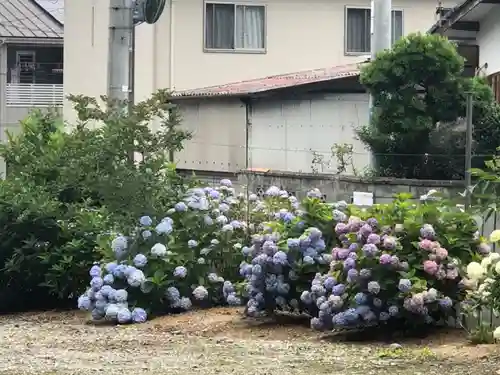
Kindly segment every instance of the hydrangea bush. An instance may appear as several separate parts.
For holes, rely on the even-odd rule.
[[[262,229],[261,223],[271,221],[290,222],[295,219],[296,200],[285,197],[281,191],[270,190],[263,201],[253,194],[247,196],[237,195],[229,180],[222,180],[218,188],[192,188],[186,197],[167,212],[167,216],[158,221],[148,216],[140,217],[138,225],[129,236],[119,235],[105,238],[104,260],[90,269],[90,287],[78,300],[79,309],[90,311],[94,320],[105,319],[119,323],[144,322],[147,316],[189,310],[193,305],[210,306],[226,303],[234,306],[242,303],[237,293],[238,267],[246,250],[242,245],[248,241],[252,234]],[[245,219],[251,217],[250,225]]]
[[[415,205],[408,195],[400,195],[393,203],[378,205],[363,210],[342,202],[331,205],[321,202],[319,192],[315,190],[309,193],[303,204],[304,210],[291,222],[276,221],[265,227],[265,233],[253,236],[246,262],[242,263],[240,271],[246,280],[245,295],[248,299],[246,313],[251,316],[258,316],[280,310],[305,312],[312,316],[311,325],[317,329],[346,328],[391,323],[438,323],[455,314],[456,303],[462,299],[464,294],[461,283],[461,265],[478,256],[481,243],[476,234],[477,226],[472,217],[453,206],[434,202]]]

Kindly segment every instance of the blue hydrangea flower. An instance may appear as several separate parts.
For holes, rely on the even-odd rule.
[[[184,278],[187,276],[187,269],[183,266],[177,266],[174,270],[173,274],[175,277]]]
[[[86,311],[91,311],[92,307],[92,303],[89,297],[85,295],[83,295],[78,298],[78,309]]]
[[[363,253],[368,257],[372,257],[376,255],[378,252],[379,251],[376,245],[374,244],[365,244],[362,248]]]
[[[96,277],[100,277],[102,276],[102,272],[101,268],[97,265],[93,265],[95,266],[92,266],[89,272],[89,273],[92,278]]]
[[[288,264],[287,254],[286,253],[282,251],[277,251],[273,256],[273,261],[275,264],[279,264],[284,265]]]
[[[341,296],[345,291],[345,285],[343,284],[338,284],[334,286],[332,290],[332,293],[337,296]]]
[[[370,294],[375,294],[375,295],[379,293],[381,289],[380,285],[378,282],[374,281],[370,281],[367,286],[368,292],[372,293]]]
[[[240,298],[234,293],[229,293],[226,299],[226,302],[231,306],[237,306],[241,305],[242,302]]]
[[[223,179],[220,181],[220,185],[223,186],[228,187],[232,187],[232,182],[228,179]]]
[[[156,232],[161,235],[166,235],[170,234],[173,230],[173,223],[171,219],[169,217],[168,220],[165,219],[158,224],[155,229]]]
[[[149,239],[152,235],[152,232],[149,230],[145,230],[142,232],[142,236],[144,240],[145,240]]]
[[[201,265],[205,264],[206,262],[205,258],[201,257],[200,256],[197,260],[197,263]]]
[[[280,194],[280,189],[276,186],[271,186],[266,190],[265,195],[272,197],[278,197]]]
[[[445,309],[449,309],[453,306],[453,302],[450,297],[445,297],[443,298],[438,300],[438,303],[441,308]]]
[[[109,285],[104,285],[98,293],[96,293],[96,295],[99,294],[104,298],[108,298],[108,300],[110,295],[114,289]]]
[[[160,243],[156,243],[151,249],[151,254],[157,257],[163,257],[166,255],[167,251],[167,247],[164,245]]]
[[[328,276],[323,283],[323,286],[328,290],[332,290],[334,286],[335,286],[337,282],[335,278],[330,276]]]
[[[183,212],[187,211],[188,207],[187,206],[184,202],[177,202],[174,207],[177,212]]]
[[[208,293],[207,289],[203,286],[197,286],[193,291],[193,296],[198,300],[203,300],[207,298],[208,298]]]
[[[151,226],[153,222],[153,220],[148,216],[142,216],[139,220],[140,224],[143,226]]]
[[[116,320],[119,309],[118,305],[114,304],[108,304],[105,310],[105,316],[106,320],[108,320],[112,321]]]
[[[311,265],[315,263],[313,258],[310,256],[305,256],[303,259],[303,263],[306,264],[307,264]]]
[[[354,299],[356,303],[356,304],[361,305],[366,304],[367,300],[367,298],[366,294],[360,292],[355,295]]]
[[[118,323],[123,324],[129,323],[132,319],[132,315],[129,309],[127,308],[122,308],[118,310],[117,315],[117,319]]]
[[[108,274],[106,275],[105,275],[103,279],[103,283],[107,285],[112,285],[114,282],[114,276],[112,274]]]
[[[117,262],[110,262],[105,265],[105,270],[109,273],[113,273],[113,272],[118,265]]]
[[[92,277],[90,284],[91,288],[97,291],[102,287],[104,283],[102,278],[98,277],[94,277],[93,279]]]
[[[179,307],[184,310],[188,310],[192,307],[192,303],[190,299],[186,297],[182,297],[180,300]]]
[[[120,289],[115,291],[115,298],[116,302],[120,303],[124,303],[127,302],[128,296],[128,292],[124,289]]]
[[[168,287],[165,294],[168,300],[171,301],[179,300],[180,298],[180,293],[178,289],[174,287]]]
[[[139,268],[145,267],[148,261],[146,256],[142,254],[138,254],[134,257],[133,261],[134,265]]]
[[[397,316],[399,312],[399,308],[397,306],[393,305],[388,308],[389,315],[390,314],[392,316]]]
[[[128,247],[128,241],[126,237],[122,236],[119,236],[112,240],[111,245],[112,250],[117,258],[121,258],[124,254],[126,251]]]
[[[91,313],[92,319],[95,320],[99,320],[103,318],[104,318],[104,312],[101,310],[96,309],[94,308]]]
[[[412,284],[410,280],[406,279],[400,279],[398,286],[398,288],[401,292],[405,293],[410,291],[412,287]]]
[[[222,213],[226,213],[230,210],[230,206],[229,205],[225,203],[221,203],[218,208]]]
[[[147,280],[142,270],[136,270],[134,271],[128,275],[127,280],[128,284],[132,287],[140,287],[143,282]]]
[[[212,225],[213,225],[214,221],[209,215],[205,215],[204,217],[204,221],[205,225],[209,226]]]
[[[125,271],[127,270],[127,266],[123,264],[118,264],[113,270],[113,276],[116,278],[120,278],[124,277]]]
[[[134,323],[142,323],[146,322],[147,318],[147,314],[145,310],[137,307],[133,309],[131,313],[131,318]]]
[[[188,247],[190,248],[194,248],[198,246],[198,242],[195,240],[192,239],[188,241]]]
[[[234,229],[232,225],[231,224],[227,224],[223,226],[221,230],[223,232],[232,232]]]

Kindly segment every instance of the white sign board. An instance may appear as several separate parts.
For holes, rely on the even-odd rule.
[[[372,206],[373,204],[373,193],[367,192],[353,192],[353,204],[359,206]]]

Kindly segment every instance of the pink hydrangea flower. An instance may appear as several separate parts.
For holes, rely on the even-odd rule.
[[[438,269],[438,265],[435,261],[429,260],[427,260],[423,262],[424,271],[427,273],[431,275],[435,275],[437,273]]]
[[[437,249],[435,253],[438,260],[445,260],[447,258],[448,254],[447,250],[445,248],[441,248],[441,247]]]
[[[433,247],[433,241],[426,239],[424,239],[419,242],[419,248],[426,251],[432,251]]]

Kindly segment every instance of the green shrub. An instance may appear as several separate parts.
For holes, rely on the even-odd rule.
[[[179,129],[179,114],[169,102],[166,91],[159,91],[149,99],[137,104],[128,112],[124,110],[126,103],[108,102],[106,109],[100,107],[95,99],[82,96],[71,96],[79,118],[78,123],[67,129],[54,113],[34,111],[21,124],[21,134],[9,136],[8,142],[0,147],[0,153],[7,165],[7,179],[0,184],[0,224],[3,230],[0,236],[0,265],[1,273],[0,301],[2,310],[46,308],[68,304],[86,289],[88,268],[101,257],[96,250],[99,235],[106,231],[130,227],[137,217],[146,214],[164,213],[184,195],[189,181],[179,176],[169,158],[169,153],[182,149],[182,141],[189,138],[189,134]],[[152,131],[150,127],[153,120],[160,125],[159,131]]]
[[[0,183],[0,253],[1,274],[0,301],[1,311],[21,310],[36,308],[49,308],[59,306],[69,306],[72,298],[85,288],[85,269],[100,257],[96,249],[96,235],[109,228],[107,212],[90,209],[82,205],[65,205],[55,199],[40,186],[30,185],[20,180],[7,180]]]

